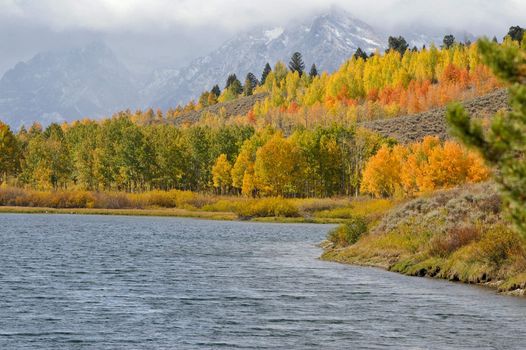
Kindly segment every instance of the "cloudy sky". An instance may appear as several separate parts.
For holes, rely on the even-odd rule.
[[[27,60],[40,51],[73,46],[82,46],[94,40],[104,40],[129,64],[141,69],[150,65],[159,66],[182,65],[192,58],[206,53],[236,33],[255,26],[283,24],[295,17],[301,17],[326,9],[332,4],[338,5],[382,31],[396,32],[397,28],[410,26],[417,27],[422,24],[455,30],[465,30],[476,35],[503,36],[511,25],[526,25],[526,0],[378,0],[372,1],[344,0],[108,0],[0,0],[0,74],[20,60]]]

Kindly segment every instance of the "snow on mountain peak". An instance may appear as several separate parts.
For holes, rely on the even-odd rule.
[[[284,31],[283,27],[277,27],[272,29],[264,31],[264,35],[266,39],[266,45],[267,45],[271,42],[276,39],[284,33]]]

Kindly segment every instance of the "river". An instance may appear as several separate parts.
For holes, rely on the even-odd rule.
[[[377,269],[343,265],[317,260],[321,252],[316,246],[325,236],[331,226],[303,224],[272,224],[206,221],[177,218],[0,214],[0,349],[433,349],[523,349],[526,345],[526,299],[501,296],[488,289],[436,280],[403,276]]]

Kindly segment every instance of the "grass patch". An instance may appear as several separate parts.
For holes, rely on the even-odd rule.
[[[357,241],[353,244],[353,239],[345,240],[345,230],[341,229],[330,234],[328,239],[334,243],[323,254],[322,259],[341,262],[384,267],[392,271],[409,275],[434,277],[469,283],[491,284],[499,287],[500,291],[507,291],[520,289],[522,294],[526,288],[526,240],[511,228],[504,220],[496,204],[495,193],[491,185],[479,185],[456,190],[441,192],[400,205],[388,213],[366,233],[362,233]]]

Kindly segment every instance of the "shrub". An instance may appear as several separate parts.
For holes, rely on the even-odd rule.
[[[329,240],[337,246],[342,247],[355,244],[366,231],[367,233],[367,224],[365,219],[361,217],[354,217],[344,224],[341,225],[333,231],[329,233]]]
[[[461,247],[470,243],[471,242],[480,238],[481,234],[480,230],[478,228],[471,226],[466,226],[464,227],[454,227],[445,234],[437,234],[430,240],[430,254],[443,257],[447,256],[457,250]]]
[[[524,255],[523,241],[517,233],[503,226],[499,226],[488,231],[477,245],[476,248],[477,254],[481,259],[497,268],[501,266],[507,261],[509,257],[520,255]]]

